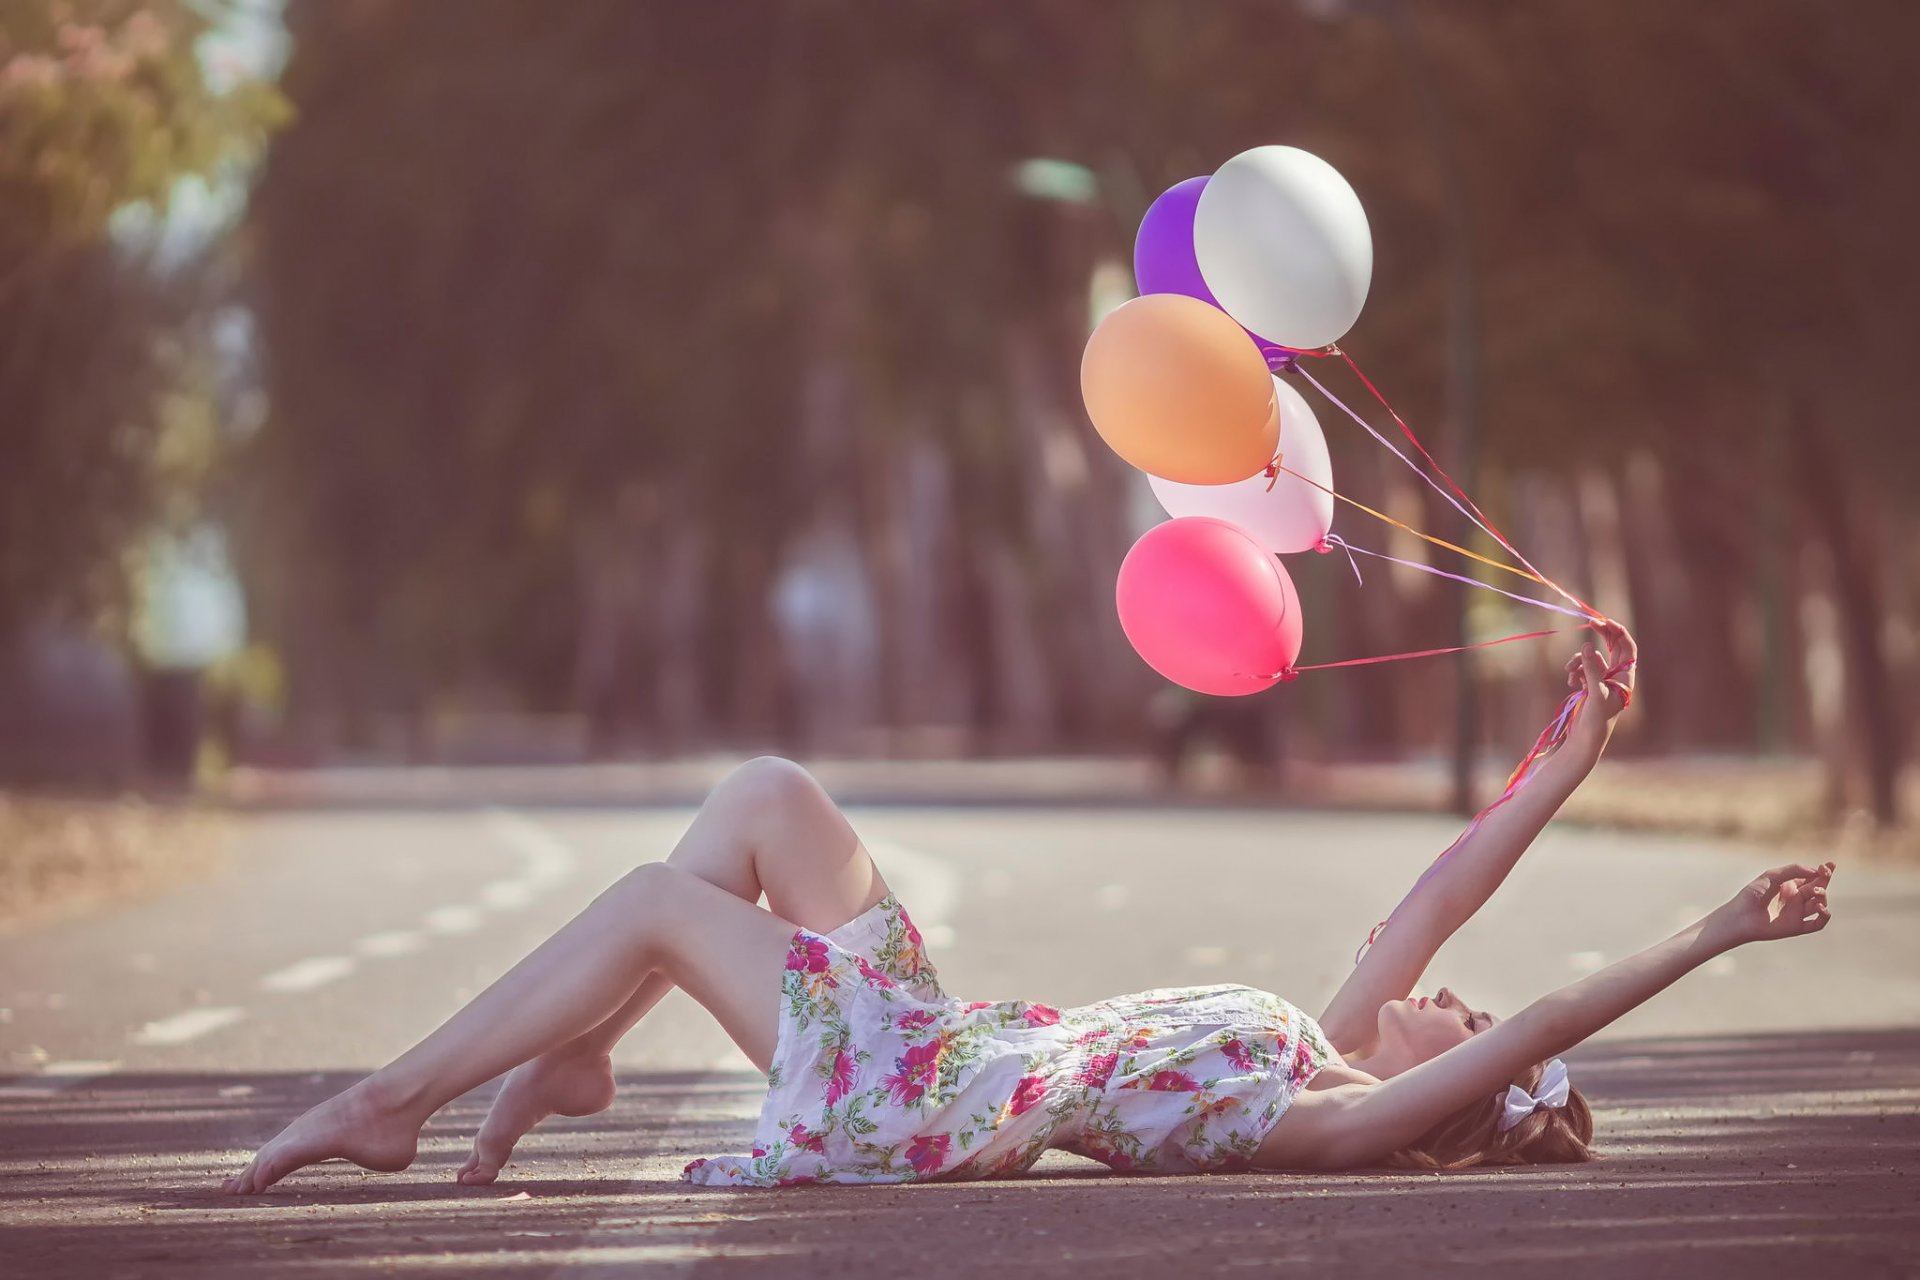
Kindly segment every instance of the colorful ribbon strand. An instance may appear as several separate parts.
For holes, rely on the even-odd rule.
[[[1525,785],[1539,768],[1564,742],[1573,722],[1577,709],[1588,696],[1589,690],[1576,690],[1565,698],[1553,720],[1536,740],[1531,750],[1510,775],[1502,792],[1497,798],[1477,813],[1460,835],[1438,855],[1390,915],[1371,930],[1355,955],[1355,965],[1359,964],[1366,952],[1414,893],[1436,873],[1447,858],[1466,842],[1492,813],[1513,798]],[[1604,679],[1609,682],[1635,665],[1631,660],[1606,668]],[[1632,695],[1622,687],[1623,695],[1629,703]]]
[[[1335,344],[1322,351],[1300,353],[1320,357],[1339,356],[1379,403],[1434,474],[1420,467],[1297,361],[1292,367],[1327,399],[1384,446],[1525,568],[1514,567],[1422,532],[1285,468],[1277,457],[1269,474],[1285,470],[1353,507],[1425,541],[1547,587],[1576,608],[1571,609],[1495,587],[1472,578],[1360,548],[1329,538],[1326,545],[1343,547],[1351,557],[1356,552],[1496,592],[1503,596],[1596,624],[1607,622],[1607,617],[1537,569],[1492,522],[1427,449],[1350,355]],[[1500,795],[1476,814],[1461,835],[1440,853],[1389,917],[1374,927],[1355,955],[1355,965],[1405,903],[1480,827],[1487,817],[1514,797],[1564,742],[1579,709],[1591,691],[1582,689],[1570,694],[1508,779]],[[1350,660],[1291,669],[1281,678],[1294,679],[1299,671],[1361,665],[1462,652],[1491,645],[1549,636],[1557,631],[1539,631],[1475,644]],[[1605,670],[1607,683],[1634,664],[1627,660]],[[1616,685],[1630,701],[1625,685]]]
[[[1421,540],[1489,566],[1546,586],[1553,586],[1549,581],[1535,573],[1495,560],[1454,543],[1416,529],[1408,524],[1338,492],[1276,461],[1268,471],[1290,475],[1386,524]]]
[[[1431,468],[1445,481],[1450,493],[1440,489],[1437,483],[1396,448],[1388,444],[1390,450],[1445,497],[1453,506],[1495,540],[1541,582],[1594,618],[1603,618],[1599,611],[1539,571],[1488,518],[1419,440],[1410,427],[1348,353],[1337,345],[1331,345],[1326,352],[1341,359],[1400,428],[1402,433]],[[1300,374],[1376,438],[1386,442],[1370,424],[1328,392],[1320,382],[1303,368]]]
[[[1358,658],[1332,662],[1291,667],[1277,675],[1281,680],[1290,681],[1297,678],[1301,672],[1380,664],[1388,662],[1446,655],[1515,642],[1542,638],[1560,633],[1557,628],[1507,636],[1471,644]]]
[[[1423,562],[1409,560],[1360,547],[1331,534],[1325,541],[1330,549],[1342,549],[1351,557],[1356,554],[1367,556],[1393,564],[1495,593],[1517,602],[1527,604],[1584,621],[1589,620],[1589,616],[1569,607],[1506,590],[1475,578],[1449,572]]]

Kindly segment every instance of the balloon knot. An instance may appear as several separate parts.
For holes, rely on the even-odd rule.
[[[1277,453],[1263,471],[1269,481],[1266,492],[1272,492],[1277,484],[1277,480],[1283,468],[1284,453]]]
[[[1335,549],[1333,545],[1327,538],[1323,537],[1315,544],[1313,549],[1318,553],[1323,555],[1331,553]]]
[[[1281,682],[1293,682],[1299,680],[1300,674],[1297,668],[1290,666],[1280,672],[1278,678]]]

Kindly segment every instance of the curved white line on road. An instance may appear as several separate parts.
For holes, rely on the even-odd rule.
[[[610,1214],[595,1222],[578,1246],[553,1253],[552,1262],[565,1266],[571,1280],[621,1280],[633,1274],[633,1263],[650,1263],[648,1274],[665,1277],[690,1275],[702,1262],[722,1257],[751,1256],[744,1246],[717,1245],[711,1239],[715,1225],[675,1222],[670,1228],[684,1234],[670,1243],[634,1238],[661,1235],[663,1227],[627,1217],[616,1227]],[[949,945],[954,937],[951,918],[960,900],[960,876],[938,856],[892,842],[862,839],[893,893],[906,907],[930,946]],[[765,1090],[746,1090],[716,1109],[713,1098],[690,1088],[681,1103],[668,1111],[669,1123],[700,1107],[702,1121],[720,1119],[751,1123],[758,1118]],[[655,1190],[661,1181],[678,1182],[685,1155],[643,1157],[627,1190]],[[714,1074],[756,1070],[742,1052],[732,1047],[704,1068]],[[506,1256],[519,1263],[527,1255],[517,1252]]]
[[[897,897],[905,906],[924,935],[931,935],[934,930],[942,932],[941,944],[950,945],[952,941],[952,917],[960,895],[960,877],[954,869],[935,855],[890,841],[862,839],[862,843]]]
[[[277,993],[295,993],[313,990],[343,978],[354,971],[356,963],[352,958],[343,956],[324,956],[304,959],[266,975],[259,980],[258,987],[265,991]]]
[[[355,949],[364,955],[381,958],[394,957],[419,952],[427,946],[426,940],[417,933],[410,931],[385,931],[369,935],[359,940],[355,945]]]
[[[448,906],[431,910],[422,918],[426,928],[432,932],[445,935],[456,935],[474,932],[482,925],[482,914],[478,909],[467,906]]]
[[[193,1009],[148,1023],[131,1037],[134,1044],[145,1046],[175,1046],[187,1043],[201,1036],[241,1021],[246,1011],[237,1007],[213,1006]]]
[[[119,1068],[119,1061],[89,1060],[69,1060],[48,1063],[36,1074],[24,1082],[0,1087],[0,1099],[47,1098],[110,1074]]]
[[[530,904],[538,892],[538,888],[526,880],[505,880],[492,882],[483,887],[480,894],[481,900],[487,907],[501,911],[517,910]]]
[[[503,808],[491,808],[484,812],[484,820],[493,835],[522,855],[524,867],[521,877],[533,891],[542,890],[570,877],[579,860],[570,845],[547,829],[519,813]]]

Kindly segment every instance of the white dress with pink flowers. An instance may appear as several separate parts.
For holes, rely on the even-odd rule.
[[[696,1159],[684,1170],[687,1180],[705,1185],[766,1187],[810,1183],[868,1183],[993,1177],[1024,1172],[1049,1148],[1065,1149],[1127,1172],[1199,1172],[1246,1167],[1262,1140],[1331,1054],[1317,1023],[1279,997],[1241,985],[1163,989],[1064,1010],[1024,1001],[963,1003],[945,996],[905,909],[892,896],[829,935],[796,930],[787,961],[776,1050],[752,1155]]]

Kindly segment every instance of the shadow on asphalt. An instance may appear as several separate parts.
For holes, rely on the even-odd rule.
[[[408,1276],[540,1276],[591,1271],[638,1275],[669,1263],[701,1276],[877,1276],[963,1274],[1187,1275],[1334,1267],[1347,1274],[1414,1275],[1451,1262],[1499,1276],[1913,1275],[1920,1266],[1920,1030],[1614,1041],[1572,1055],[1575,1080],[1597,1108],[1601,1158],[1591,1164],[1457,1173],[1246,1174],[1189,1178],[1120,1177],[1073,1157],[1049,1156],[1035,1176],[1005,1182],[727,1192],[686,1187],[671,1176],[685,1158],[744,1148],[750,1133],[735,1111],[760,1091],[758,1078],[648,1074],[630,1077],[611,1112],[543,1127],[496,1187],[463,1189],[451,1180],[488,1099],[484,1091],[460,1100],[435,1120],[414,1170],[384,1178],[329,1165],[249,1201],[214,1194],[216,1180],[287,1117],[349,1082],[348,1075],[120,1075],[46,1098],[0,1099],[0,1253],[9,1275],[386,1274]]]

